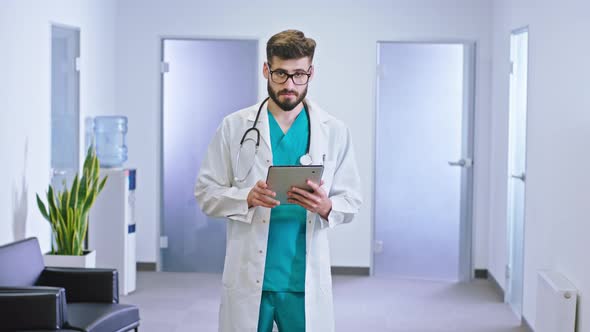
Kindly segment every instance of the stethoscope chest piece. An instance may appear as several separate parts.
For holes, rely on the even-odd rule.
[[[312,164],[312,159],[308,152],[305,154],[301,156],[299,161],[301,165],[307,166]]]

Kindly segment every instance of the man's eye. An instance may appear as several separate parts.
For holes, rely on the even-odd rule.
[[[285,77],[287,74],[288,73],[282,72],[275,72],[276,75],[280,77]]]
[[[306,75],[303,73],[295,73],[293,76],[296,78],[300,78]]]

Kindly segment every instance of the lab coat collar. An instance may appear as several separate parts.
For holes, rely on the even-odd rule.
[[[310,120],[311,134],[310,153],[314,164],[320,164],[322,161],[324,143],[322,126],[330,119],[329,114],[324,111],[314,102],[306,98],[305,101],[309,109],[308,109]],[[260,132],[260,136],[270,150],[271,149],[268,113],[263,107],[256,126]],[[247,116],[247,120],[252,124],[256,118],[257,112],[262,102],[260,102],[253,106],[252,106]]]

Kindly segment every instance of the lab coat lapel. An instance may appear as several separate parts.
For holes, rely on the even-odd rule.
[[[328,140],[325,136],[325,118],[322,113],[323,111],[316,106],[312,103],[306,100],[306,102],[309,108],[310,126],[311,130],[310,137],[310,154],[312,158],[312,165],[319,165],[323,164],[323,157],[326,153]]]

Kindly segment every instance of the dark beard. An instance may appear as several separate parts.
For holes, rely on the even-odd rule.
[[[304,100],[307,94],[307,85],[304,91],[300,94],[293,90],[297,97],[295,101],[291,102],[287,101],[282,103],[278,98],[280,93],[286,92],[289,90],[282,90],[276,93],[271,89],[270,84],[267,84],[267,88],[268,94],[273,101],[284,111],[288,112],[292,110]]]

